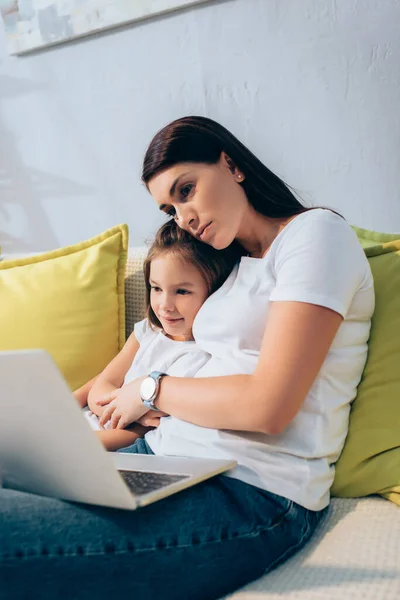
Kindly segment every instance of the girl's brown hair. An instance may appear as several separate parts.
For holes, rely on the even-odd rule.
[[[143,269],[146,289],[145,300],[145,312],[150,324],[158,328],[163,327],[151,307],[150,298],[151,291],[150,278],[150,272],[151,262],[162,255],[173,253],[197,267],[206,283],[209,296],[216,291],[224,282],[232,270],[239,257],[239,253],[235,247],[231,247],[224,250],[216,250],[211,246],[201,242],[179,227],[174,220],[169,220],[158,230],[144,262]]]

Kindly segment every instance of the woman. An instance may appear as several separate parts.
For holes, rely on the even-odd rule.
[[[139,598],[198,599],[218,598],[261,576],[299,550],[313,533],[328,504],[334,468],[347,434],[349,406],[355,395],[366,359],[370,322],[374,306],[373,282],[367,261],[354,233],[342,217],[329,210],[304,208],[288,188],[227,130],[207,118],[189,117],[171,123],[156,135],[146,153],[142,177],[159,208],[195,237],[219,250],[236,243],[244,255],[223,286],[203,304],[192,328],[196,341],[214,357],[193,379],[163,376],[153,405],[171,417],[165,446],[140,440],[128,451],[235,458],[239,466],[226,476],[220,476],[133,513],[89,507],[2,489],[0,496],[2,548],[7,554],[0,564],[0,578],[12,598],[22,598],[28,588],[31,599],[42,585],[49,597],[76,598],[134,595]],[[125,386],[107,401],[103,419],[117,415],[118,426],[147,416],[140,393],[143,377]],[[237,363],[243,375],[218,376],[222,366],[231,370]]]

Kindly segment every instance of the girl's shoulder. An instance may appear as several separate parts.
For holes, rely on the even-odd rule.
[[[159,329],[154,329],[147,318],[146,318],[141,321],[137,322],[134,326],[134,333],[137,340],[140,345],[141,345],[145,342],[150,340],[159,335],[160,331]]]

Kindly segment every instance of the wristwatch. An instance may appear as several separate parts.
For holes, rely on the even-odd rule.
[[[152,371],[142,382],[140,388],[140,396],[143,403],[148,409],[153,410],[158,410],[154,404],[159,392],[160,388],[160,382],[162,378],[168,374],[157,371]]]

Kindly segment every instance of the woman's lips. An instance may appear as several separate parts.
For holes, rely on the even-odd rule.
[[[210,227],[212,223],[211,221],[201,232],[199,236],[201,240],[202,238],[202,241],[204,237],[207,236],[207,232],[208,232]]]

